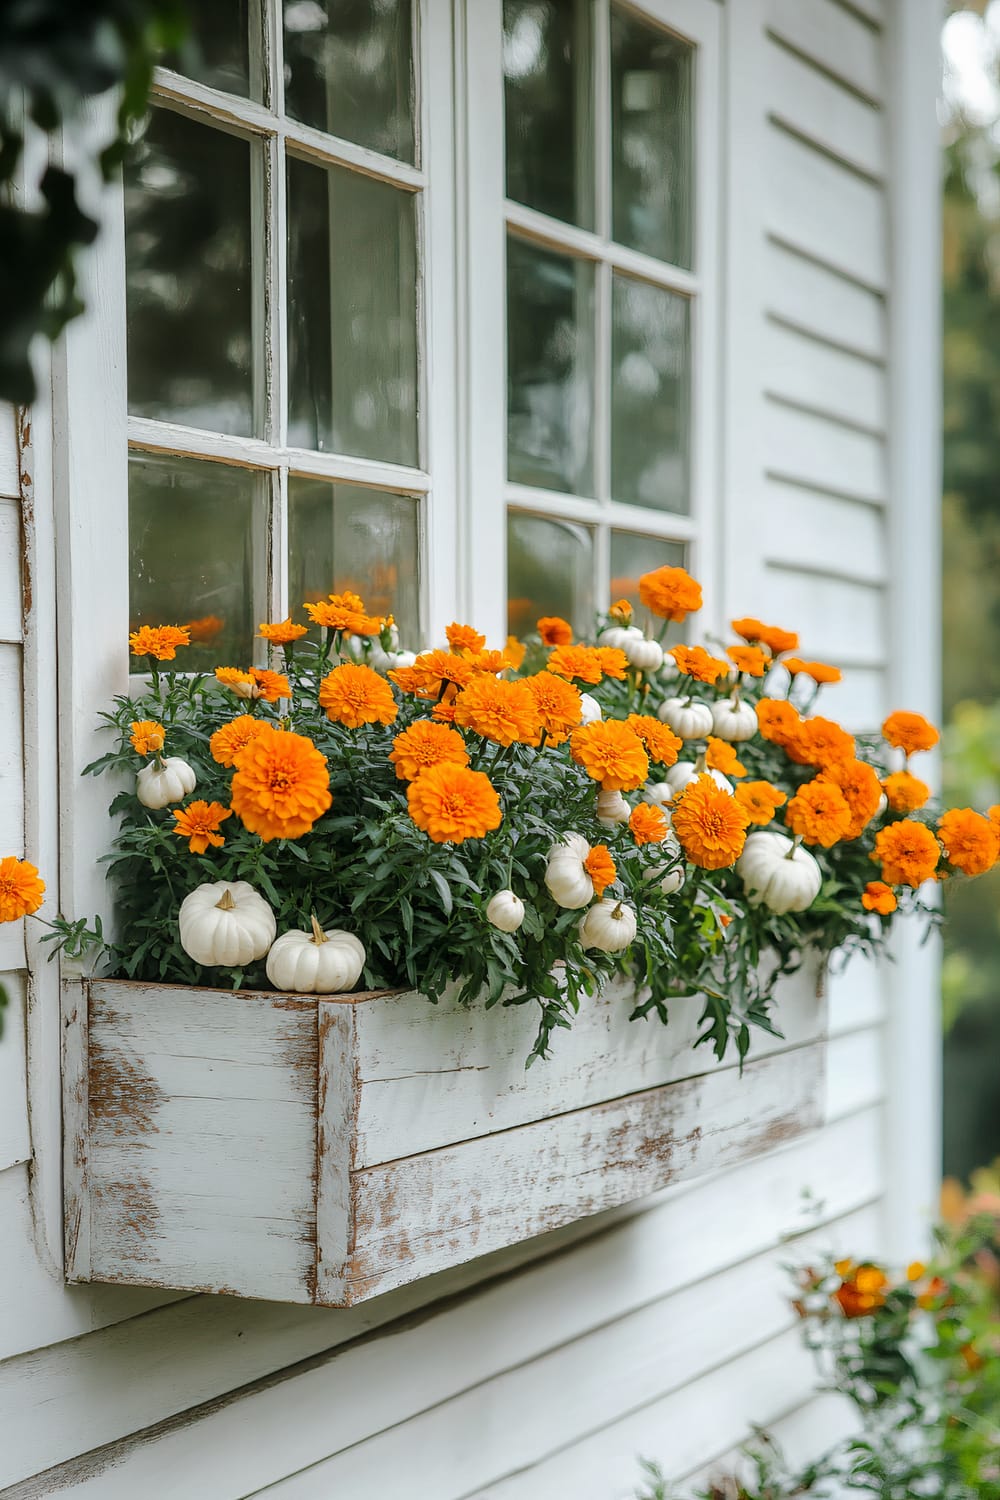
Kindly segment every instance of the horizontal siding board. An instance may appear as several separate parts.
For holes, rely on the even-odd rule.
[[[849,1033],[832,1040],[828,1052],[827,1089],[827,1117],[834,1120],[842,1118],[854,1112],[872,1107],[884,1097],[886,1076],[883,1060],[884,1035],[880,1025],[870,1029]]]
[[[768,240],[764,259],[765,283],[764,305],[771,316],[818,338],[876,360],[884,360],[887,352],[887,324],[884,298],[774,240]]]
[[[844,668],[843,680],[837,687],[837,698],[828,701],[831,710],[836,703],[836,717],[841,719],[845,726],[857,733],[872,732],[878,728],[891,706],[887,700],[887,674],[883,668],[852,666]]]
[[[772,123],[768,129],[764,155],[765,229],[786,244],[877,291],[885,290],[888,273],[887,213],[885,197],[880,187],[862,178]]]
[[[884,502],[887,493],[886,447],[881,438],[854,430],[820,416],[802,411],[773,400],[765,402],[764,421],[765,468],[770,476],[786,479],[802,486],[873,503]]]
[[[8,1002],[2,1016],[3,1032],[0,1042],[0,1171],[28,1160],[31,1152],[27,1109],[25,1041],[25,1022],[27,999],[27,979],[24,973],[0,973],[0,988],[5,990]]]
[[[0,642],[20,642],[22,635],[20,584],[20,558],[21,552],[20,507],[18,501],[0,498]]]
[[[824,494],[773,478],[765,483],[763,494],[761,549],[766,560],[792,568],[799,566],[815,571],[827,571],[870,584],[884,583],[887,575],[887,522],[883,508]]]
[[[821,574],[771,566],[767,570],[768,591],[773,617],[800,631],[803,649],[809,656],[834,661],[878,661],[885,649],[885,596],[881,588]],[[839,687],[821,700],[832,707],[835,697],[839,697]]]
[[[887,148],[885,136],[885,117],[880,109],[847,90],[783,47],[772,41],[767,44],[765,89],[768,107],[772,117],[849,165],[874,177],[881,177],[887,166]]]
[[[768,1435],[773,1438],[791,1467],[803,1466],[855,1431],[857,1424],[856,1412],[847,1398],[830,1392],[798,1402],[794,1409],[766,1423]],[[724,1453],[714,1454],[709,1462],[700,1463],[697,1470],[676,1478],[685,1493],[699,1493],[722,1475],[746,1475],[742,1441]]]
[[[0,403],[0,496],[15,498],[19,495],[19,470],[17,450],[15,417],[13,408],[5,403]]]
[[[23,726],[21,692],[21,649],[17,645],[0,642],[0,791],[0,857],[7,854],[22,854],[24,845],[24,795]],[[3,954],[4,967],[9,962]]]
[[[876,1025],[885,1018],[886,963],[856,954],[845,964],[834,965],[828,977],[827,987],[830,1036],[834,1036]]]
[[[609,1225],[558,1257],[551,1256],[393,1333],[389,1322],[474,1281],[473,1268],[342,1312],[203,1296],[151,1312],[142,1320],[0,1365],[0,1483],[10,1483],[150,1426],[313,1355],[332,1354],[305,1378],[322,1390],[322,1418],[294,1423],[286,1436],[290,1454],[277,1451],[241,1490],[238,1474],[213,1493],[213,1500],[227,1500],[412,1414],[417,1406],[448,1397],[499,1372],[778,1243],[782,1234],[803,1226],[803,1189],[821,1182],[828,1214],[839,1217],[873,1198],[881,1189],[880,1113],[860,1114],[733,1171],[663,1194],[653,1208]],[[207,1492],[190,1475],[214,1444],[212,1418],[186,1433],[172,1433],[129,1454],[120,1489],[93,1490],[102,1496],[133,1495],[132,1467],[146,1447],[166,1472],[187,1463],[189,1492]],[[479,1276],[512,1263],[507,1254],[480,1265]],[[536,1255],[560,1241],[551,1236],[535,1244]],[[369,1344],[361,1336],[377,1328],[381,1335]],[[295,1406],[298,1381],[287,1382]]]
[[[765,17],[768,30],[825,71],[877,103],[884,98],[887,83],[883,60],[883,44],[879,33],[834,0],[766,0]]]
[[[836,349],[772,321],[766,327],[763,384],[767,394],[878,433],[884,433],[887,422],[887,383],[884,369],[859,356]]]

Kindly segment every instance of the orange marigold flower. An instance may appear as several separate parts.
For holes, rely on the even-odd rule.
[[[461,691],[455,701],[455,723],[504,746],[514,743],[536,743],[540,732],[540,717],[534,696],[524,681],[507,682],[485,676],[476,678]]]
[[[368,615],[363,602],[357,594],[346,591],[340,595],[331,594],[326,601],[315,603],[307,602],[304,607],[315,625],[346,633],[367,636],[379,634],[384,622],[379,618]]]
[[[163,725],[155,721],[147,720],[132,721],[131,726],[130,742],[137,753],[145,757],[162,749],[165,741],[165,730]]]
[[[259,636],[274,646],[284,646],[292,644],[307,633],[308,628],[304,625],[293,623],[290,617],[281,622],[263,623],[259,625]]]
[[[172,811],[177,826],[173,831],[176,835],[189,840],[189,849],[191,853],[204,854],[209,846],[220,847],[224,844],[224,837],[218,830],[224,820],[232,816],[232,811],[216,801],[209,803],[203,800],[197,800],[186,807]]]
[[[845,837],[851,824],[851,810],[840,788],[829,780],[818,778],[803,785],[788,804],[785,813],[786,826],[807,843],[818,844],[828,848]]]
[[[709,736],[706,743],[705,762],[707,768],[735,778],[746,775],[746,767],[740,762],[734,745],[717,737]]]
[[[797,633],[784,630],[778,627],[764,625],[759,637],[760,643],[770,650],[775,658],[783,653],[797,649],[799,642],[799,637]]]
[[[504,654],[507,660],[507,666],[510,671],[517,671],[522,666],[526,652],[526,647],[513,635],[508,635],[504,649]]]
[[[143,626],[137,631],[129,634],[130,648],[134,656],[150,656],[161,661],[174,660],[176,653],[176,646],[190,645],[190,636],[188,627],[162,626],[157,627]]]
[[[996,863],[1000,849],[1000,841],[990,820],[968,807],[946,811],[939,820],[937,827],[938,835],[950,863],[968,876],[982,875]]]
[[[598,844],[593,846],[583,862],[583,866],[592,881],[596,898],[601,899],[605,889],[617,879],[617,869],[613,859],[606,845]]]
[[[873,858],[880,862],[882,879],[889,886],[905,885],[915,888],[933,876],[940,858],[940,847],[931,830],[922,823],[908,818],[888,825],[877,833]]]
[[[742,853],[750,820],[744,807],[708,775],[700,775],[688,783],[679,798],[673,804],[672,827],[688,860],[704,869],[719,869],[731,866]]]
[[[445,725],[421,719],[396,736],[388,758],[395,766],[397,779],[412,781],[431,767],[446,761],[457,765],[467,765],[469,758],[465,743],[460,734]]]
[[[369,723],[393,724],[398,714],[398,708],[390,686],[377,672],[363,664],[345,663],[331,671],[320,683],[319,701],[331,722],[336,722],[353,729]]]
[[[768,629],[762,622],[754,617],[743,617],[731,621],[731,628],[746,641],[753,643],[760,641]]]
[[[501,824],[502,814],[498,796],[487,775],[450,762],[443,762],[426,770],[409,785],[407,795],[409,812],[413,822],[436,843],[459,843],[470,838],[480,838]]]
[[[769,664],[769,657],[756,646],[727,646],[727,655],[740,671],[758,679],[765,674]]]
[[[758,826],[765,826],[773,820],[776,810],[787,803],[787,796],[765,779],[738,784],[735,788],[734,794],[737,800],[746,812],[751,823]]]
[[[215,639],[224,628],[225,623],[222,618],[214,614],[210,614],[188,622],[186,626],[191,642],[204,643],[209,643]]]
[[[257,696],[254,691],[255,685],[255,680],[251,672],[229,667],[215,668],[215,677],[221,686],[228,688],[238,697],[244,699],[251,699]]]
[[[762,698],[756,706],[759,732],[764,739],[783,747],[798,730],[801,723],[801,717],[794,705],[782,699]]]
[[[673,648],[669,653],[680,672],[702,683],[713,684],[722,676],[729,672],[729,662],[713,656],[701,646],[691,647],[680,645]]]
[[[474,670],[468,659],[438,649],[419,654],[411,668],[394,669],[387,674],[402,690],[420,696],[437,698],[446,684],[452,684],[458,688],[466,686],[474,677]]]
[[[851,823],[843,837],[848,840],[857,838],[879,810],[882,797],[882,787],[875,769],[865,762],[855,759],[846,759],[827,766],[821,776],[837,785],[845,799],[851,814]]]
[[[842,727],[833,721],[819,716],[802,720],[791,734],[785,737],[783,744],[787,754],[795,763],[820,767],[828,767],[844,759],[855,759],[855,740]]]
[[[669,621],[682,622],[689,613],[698,611],[702,605],[702,588],[683,568],[665,566],[641,576],[639,580],[639,592],[641,603],[654,614]]]
[[[891,915],[897,908],[897,899],[891,887],[881,881],[874,881],[867,884],[861,898],[862,905],[867,911],[874,912],[880,915]]]
[[[668,767],[676,763],[684,742],[667,726],[654,717],[647,715],[630,714],[625,721],[642,743],[651,762]]]
[[[892,746],[902,749],[907,756],[915,752],[930,750],[941,739],[938,731],[922,714],[905,711],[897,711],[890,714],[883,723],[882,730],[883,738]]]
[[[564,619],[560,617],[543,617],[537,620],[537,628],[542,644],[548,647],[562,646],[571,644],[573,639],[573,631],[571,625]]]
[[[631,602],[626,598],[622,598],[615,601],[609,606],[608,613],[609,619],[618,624],[627,626],[632,622],[633,610]]]
[[[598,685],[603,675],[601,661],[595,648],[582,645],[561,645],[553,650],[545,666],[549,672],[569,680],[576,679],[590,685]]]
[[[817,685],[839,683],[842,679],[842,672],[834,666],[820,662],[803,660],[795,657],[786,657],[782,664],[792,676],[803,675],[810,677]]]
[[[930,786],[907,771],[901,771],[890,774],[881,782],[890,810],[906,813],[916,811],[923,807],[930,798],[931,792]]]
[[[869,1264],[863,1264],[855,1269],[851,1274],[832,1295],[846,1318],[856,1318],[867,1315],[884,1305],[889,1281],[887,1276],[879,1267]]]
[[[225,768],[234,766],[239,756],[254,737],[264,729],[270,727],[265,720],[258,719],[247,713],[235,718],[215,731],[210,738],[209,745],[213,759]]]
[[[9,856],[0,860],[0,923],[12,922],[37,911],[41,905],[45,891],[45,883],[39,876],[38,869],[28,861]]]
[[[596,646],[594,650],[603,674],[609,678],[616,680],[624,680],[627,674],[629,663],[625,653],[618,648],[605,646]]]
[[[450,725],[455,723],[456,708],[454,699],[438,701],[432,708],[432,717],[435,721]]]
[[[544,671],[522,679],[524,685],[532,695],[540,727],[545,732],[548,743],[555,745],[562,744],[567,738],[571,730],[580,724],[582,717],[582,699],[579,690],[571,684],[552,674]]]
[[[642,743],[636,735],[626,724],[616,720],[600,720],[574,730],[570,738],[571,754],[574,761],[583,766],[589,776],[600,783],[604,790],[633,790],[644,782],[648,773],[649,761]]]
[[[446,627],[445,633],[450,648],[453,653],[460,654],[468,653],[475,654],[483,650],[486,643],[486,636],[476,632],[472,626],[453,622]]]
[[[231,787],[231,806],[246,828],[266,841],[278,838],[297,838],[308,831],[332,803],[326,759],[307,736],[262,725],[240,756]]]
[[[291,689],[287,676],[265,669],[251,668],[251,674],[255,689],[253,696],[262,699],[267,702],[275,702],[282,698],[291,698]]]
[[[464,659],[469,662],[475,674],[488,674],[497,675],[507,670],[509,665],[506,652],[492,649],[480,651],[474,654],[466,654]]]
[[[640,847],[650,843],[662,843],[668,834],[668,822],[665,814],[660,807],[641,801],[632,812],[629,818],[629,827],[636,845]]]

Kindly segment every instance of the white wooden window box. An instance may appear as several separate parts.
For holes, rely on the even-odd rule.
[[[629,996],[617,987],[585,1005],[572,1031],[559,1035],[552,1061],[523,1068],[536,1025],[532,1007],[465,1010],[400,992],[321,997],[112,981],[68,982],[65,991],[66,1258],[68,1279],[218,1292],[281,1301],[346,1306],[717,1167],[751,1158],[821,1123],[824,1079],[824,1011],[812,973],[785,986],[778,1017],[786,1037],[739,1068],[717,1065],[707,1049],[691,1050],[700,1002],[677,1001],[671,1025],[628,1022]]]

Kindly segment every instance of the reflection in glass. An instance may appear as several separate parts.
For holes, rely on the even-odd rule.
[[[592,449],[594,366],[594,265],[509,238],[507,253],[508,305],[508,476],[512,481],[581,494],[593,494]]]
[[[689,305],[687,299],[655,286],[615,274],[612,295],[612,417],[611,494],[614,500],[682,513],[689,511],[689,412],[690,408]]]
[[[408,163],[414,160],[412,27],[411,0],[301,0],[283,0],[285,96],[287,112],[302,122]]]
[[[506,196],[555,218],[593,228],[593,196],[594,186],[590,0],[503,0],[503,57],[505,84]]]
[[[613,237],[616,241],[670,263],[690,268],[692,264],[692,106],[693,48],[681,39],[614,6],[611,21],[612,157]]]
[[[256,28],[260,26],[258,0],[211,0],[191,9],[191,34],[178,54],[167,54],[162,61],[165,66],[212,87],[246,97],[251,94],[249,28],[251,17]],[[255,79],[254,98],[261,95]]]
[[[263,478],[246,469],[196,460],[134,453],[129,458],[130,629],[159,624],[191,625],[192,646],[178,651],[177,667],[195,671],[219,665],[248,666],[257,622],[266,615],[254,613],[266,596],[266,498]]]
[[[420,649],[418,500],[350,485],[289,476],[289,594],[293,618],[308,623],[301,604],[325,599],[330,593],[349,590],[361,596],[370,613],[395,616],[403,645],[409,649]]]
[[[547,615],[557,615],[569,621],[581,636],[592,628],[594,609],[593,574],[593,534],[589,527],[570,522],[509,511],[507,538],[508,608],[508,631],[521,638],[534,630],[537,619]]]
[[[639,593],[639,578],[644,574],[664,566],[685,566],[686,550],[684,544],[646,535],[614,530],[611,534],[611,574],[608,603],[626,598],[637,612],[636,623],[647,629],[651,622],[655,627],[653,633],[657,633],[664,622],[652,618],[641,604]],[[684,627],[670,625],[668,639],[672,642],[686,639]]]
[[[327,168],[288,158],[289,441],[292,445],[414,465],[417,461],[416,249],[414,203],[411,194],[345,169]]]
[[[253,428],[250,198],[250,143],[166,109],[156,108],[125,170],[128,389],[129,411],[135,414],[238,435],[251,435]]]

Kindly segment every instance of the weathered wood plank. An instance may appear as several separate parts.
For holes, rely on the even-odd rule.
[[[316,1221],[315,1300],[326,1305],[343,1302],[346,1270],[354,1244],[355,1222],[351,1169],[354,1151],[360,1085],[356,1063],[356,1020],[368,1007],[320,1002],[318,1012],[318,1105],[316,1162],[317,1182]]]
[[[3,1015],[3,1035],[0,1039],[0,1171],[28,1160],[31,1152],[26,1093],[25,1022],[27,1003],[27,977],[24,973],[0,972],[0,986],[6,991],[8,1003]]]
[[[883,111],[860,98],[773,41],[768,41],[766,53],[765,95],[771,116],[850,166],[874,177],[881,177],[887,168],[887,144]]]
[[[887,383],[884,369],[868,360],[829,346],[774,322],[767,323],[764,356],[763,385],[769,395],[882,435],[887,424]]]
[[[858,176],[773,124],[768,131],[764,162],[765,194],[765,229],[783,242],[878,292],[885,290],[888,276],[887,206],[883,189]]]
[[[18,458],[17,451],[15,413],[10,404],[0,403],[0,496],[18,498],[19,492]]]
[[[88,1161],[90,1137],[89,1084],[89,989],[83,981],[66,981],[61,991],[62,1035],[64,1239],[65,1273],[68,1281],[89,1281],[92,1269],[91,1256],[92,1208]]]
[[[826,267],[775,241],[768,241],[764,259],[765,279],[765,305],[772,316],[836,345],[873,359],[884,360],[887,352],[886,308],[883,297],[848,280]]]
[[[0,641],[0,725],[3,731],[0,735],[0,850],[4,854],[22,854],[24,846],[24,797],[23,726],[21,692],[21,647]],[[4,966],[17,967],[4,956]],[[21,924],[9,924],[17,928]]]
[[[19,643],[22,638],[20,564],[21,538],[20,504],[15,500],[0,499],[0,641]]]
[[[765,12],[768,29],[823,70],[840,79],[872,101],[880,102],[886,93],[887,81],[883,59],[883,43],[879,33],[838,4],[836,0],[767,0]]]

